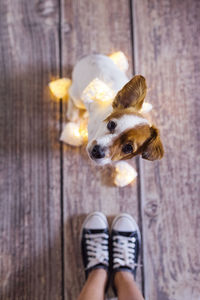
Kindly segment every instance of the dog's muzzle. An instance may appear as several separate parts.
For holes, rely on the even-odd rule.
[[[105,152],[103,148],[99,145],[95,145],[90,153],[91,158],[94,159],[100,159],[105,157]]]

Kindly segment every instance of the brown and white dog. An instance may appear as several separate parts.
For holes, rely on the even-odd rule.
[[[150,124],[149,122],[141,112],[142,106],[146,95],[147,89],[145,78],[140,75],[135,76],[129,81],[124,70],[120,69],[116,63],[110,58],[104,55],[97,54],[87,56],[82,59],[75,65],[72,76],[72,84],[69,90],[70,96],[68,110],[68,119],[75,122],[78,117],[79,111],[86,108],[89,114],[88,125],[88,140],[87,151],[89,156],[96,164],[101,165],[110,164],[117,161],[130,159],[140,153],[144,159],[152,160],[161,159],[164,153],[163,146],[160,137],[159,131],[155,126]],[[106,102],[91,101],[83,98],[83,92],[90,82],[96,78],[107,84],[114,92],[114,97]]]

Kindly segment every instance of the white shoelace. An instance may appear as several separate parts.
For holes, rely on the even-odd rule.
[[[116,236],[113,237],[113,251],[114,249],[113,258],[113,267],[114,269],[122,266],[131,267],[129,268],[134,269],[137,264],[135,262],[134,264],[135,256],[135,244],[136,240],[135,237],[129,237],[116,235]]]
[[[108,246],[108,234],[104,233],[98,233],[94,234],[87,234],[85,235],[86,239],[86,245],[88,257],[88,264],[86,268],[87,269],[88,269],[100,263],[104,264],[104,265],[108,266],[109,255]]]

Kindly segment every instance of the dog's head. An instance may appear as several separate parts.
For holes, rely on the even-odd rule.
[[[145,98],[147,89],[145,79],[145,78],[139,75],[133,77],[117,94],[112,104],[113,110],[109,116],[100,124],[96,133],[94,140],[90,141],[87,148],[89,155],[97,164],[102,165],[116,161],[129,159],[139,154],[141,154],[144,159],[152,160],[161,159],[164,153],[163,148],[158,129],[154,126],[150,124],[140,112]]]

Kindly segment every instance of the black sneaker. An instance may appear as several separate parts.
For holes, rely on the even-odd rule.
[[[114,274],[118,271],[128,271],[132,273],[135,279],[137,269],[139,252],[140,248],[141,238],[139,228],[137,224],[133,218],[129,215],[124,213],[117,216],[114,220],[112,224],[111,233],[111,270],[114,279]]]
[[[104,214],[100,212],[95,212],[88,215],[85,220],[82,227],[81,236],[82,256],[85,270],[86,278],[87,278],[90,272],[95,269],[102,268],[108,271],[109,263],[109,233],[107,220]]]

